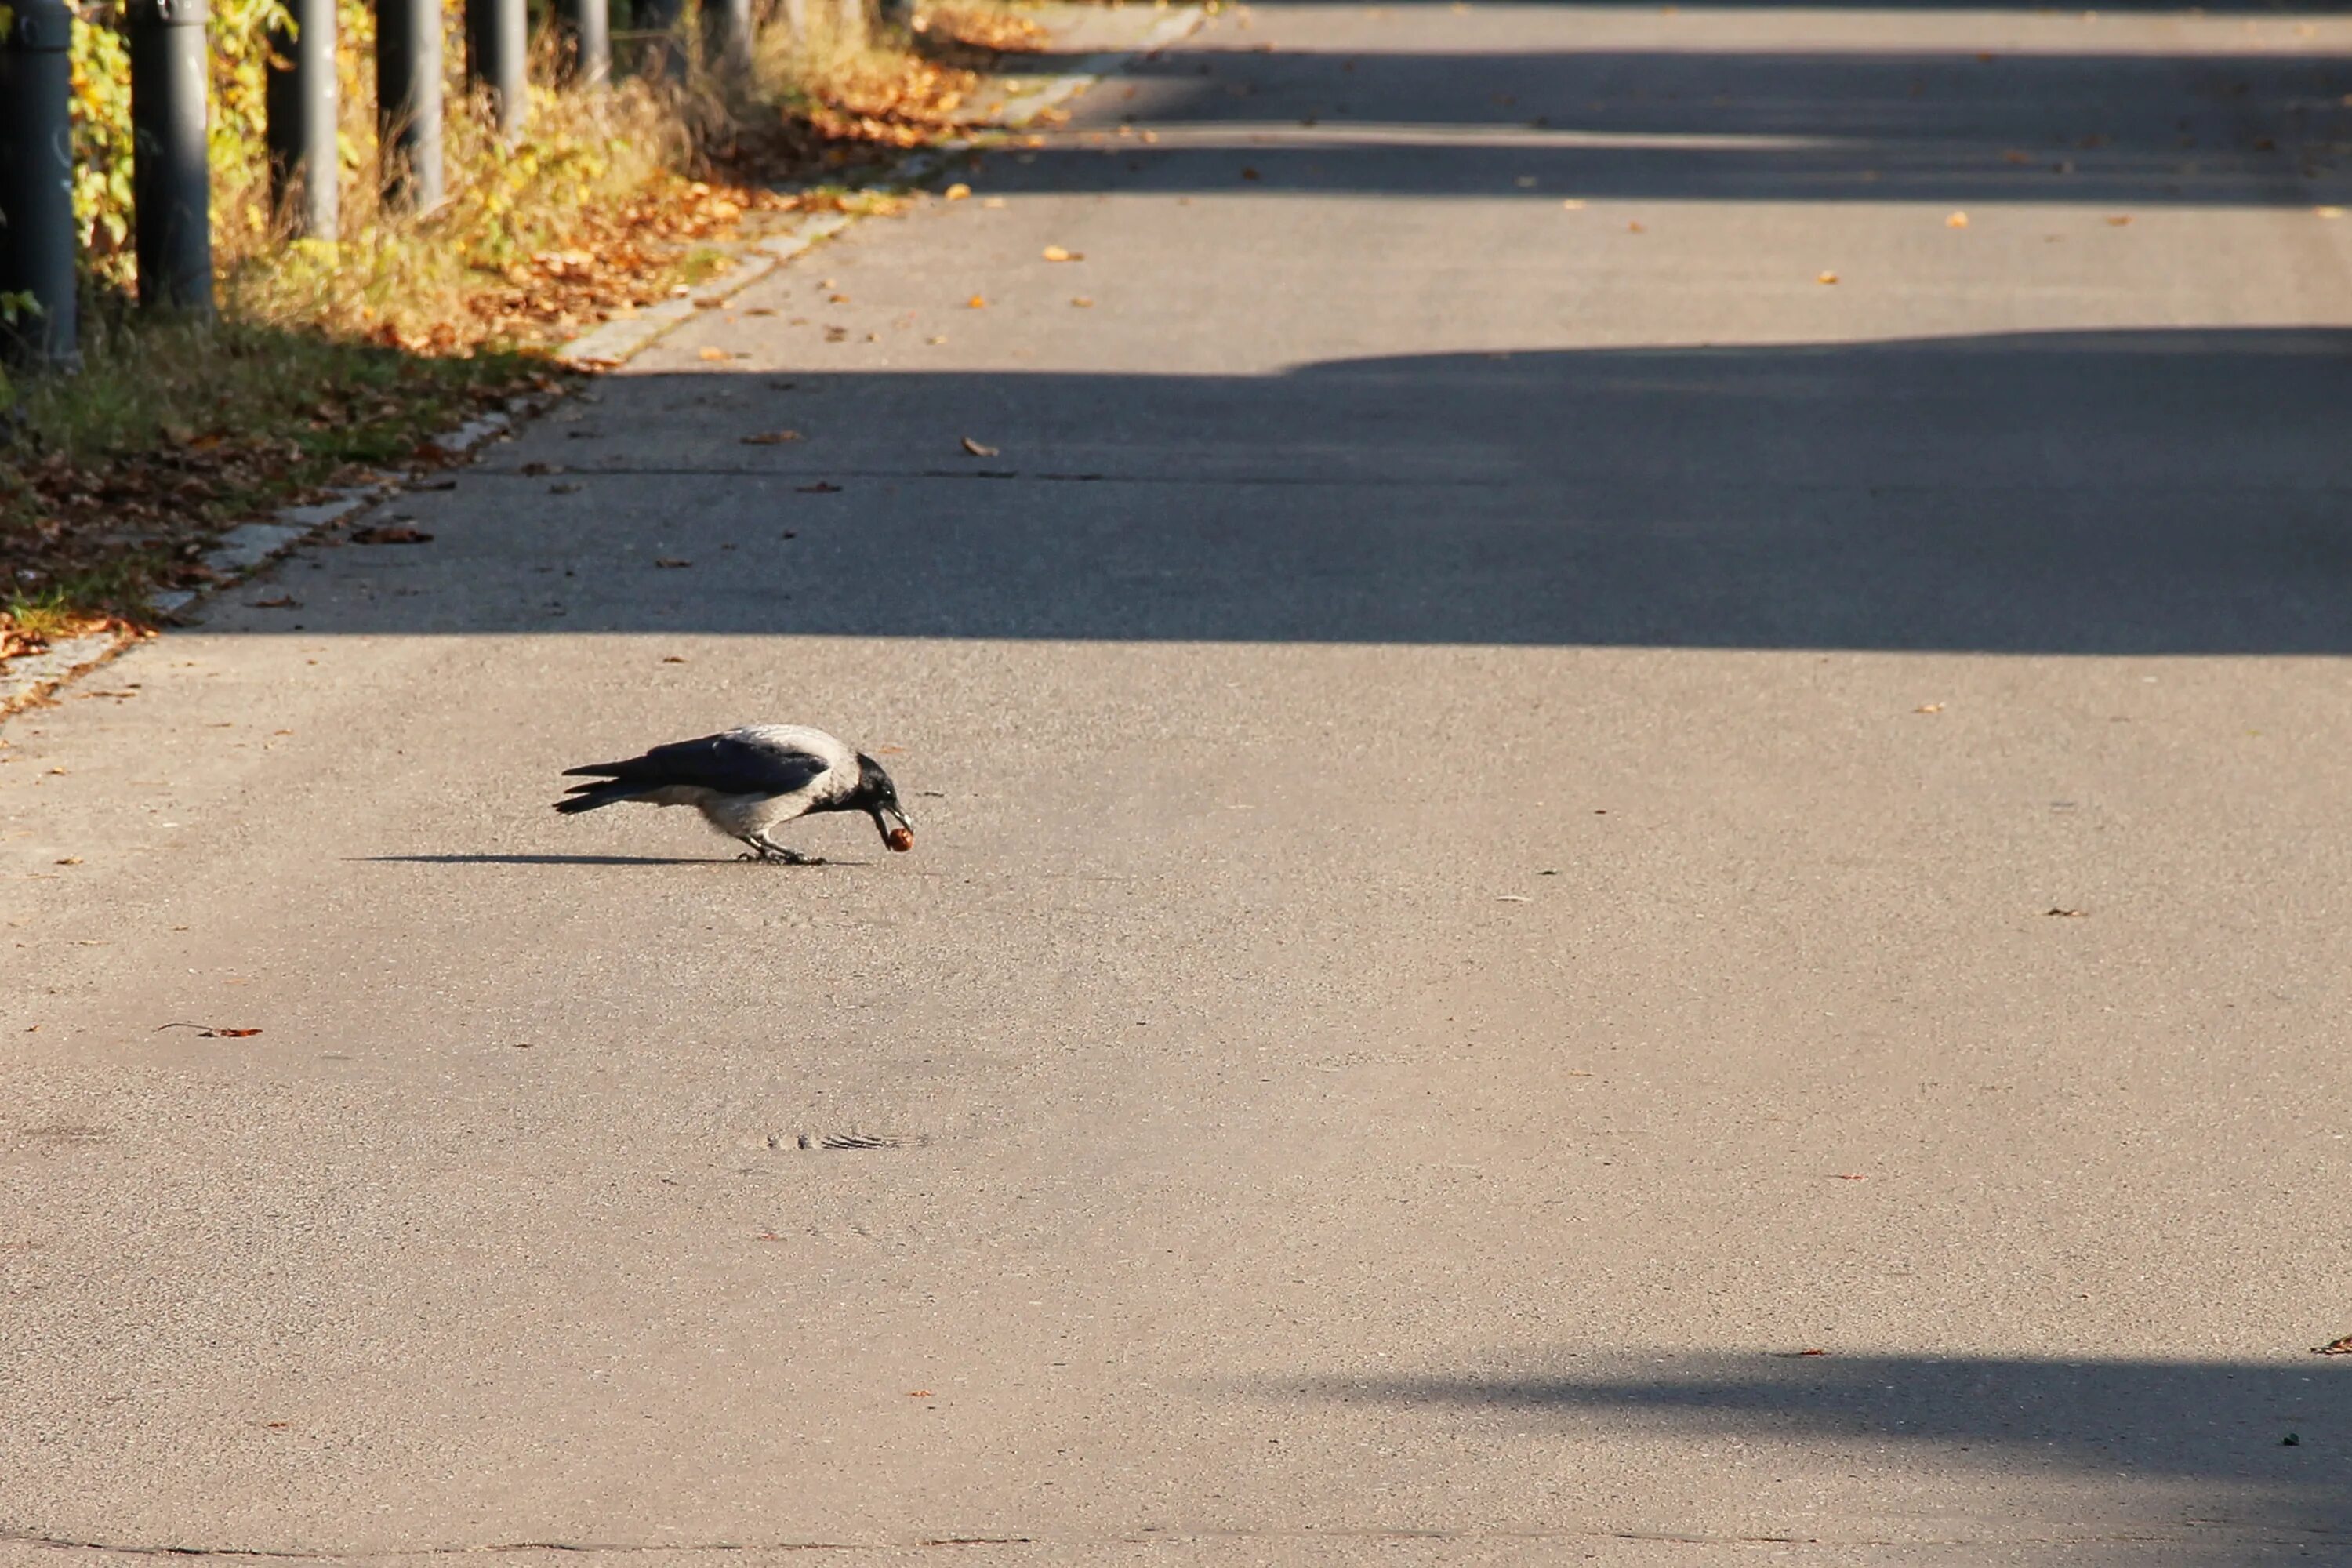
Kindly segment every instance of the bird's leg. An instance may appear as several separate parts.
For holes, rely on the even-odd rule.
[[[741,836],[741,841],[751,847],[750,851],[739,857],[740,860],[804,866],[824,864],[821,858],[808,856],[766,839],[763,834],[755,833]]]

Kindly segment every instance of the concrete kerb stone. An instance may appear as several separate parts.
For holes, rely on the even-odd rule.
[[[728,300],[791,259],[850,226],[850,214],[815,215],[784,233],[747,243],[735,252],[735,266],[708,284],[626,317],[612,319],[555,349],[554,359],[580,368],[609,369],[624,363],[698,312],[697,299]],[[281,510],[271,521],[242,523],[221,535],[201,559],[219,578],[197,589],[170,589],[150,596],[150,610],[159,621],[181,620],[207,599],[239,584],[295,548],[407,489],[412,480],[391,477],[336,491],[325,501]],[[1132,47],[1089,55],[1076,68],[1029,87],[996,105],[985,129],[902,157],[886,172],[890,184],[912,187],[938,178],[950,159],[988,147],[992,132],[1018,130],[1138,58],[1150,57],[1194,29],[1208,13],[1200,6],[1174,7]],[[107,632],[58,642],[43,653],[14,659],[0,673],[0,718],[38,700],[141,639],[134,634]],[[507,409],[479,416],[429,443],[444,458],[465,458],[554,402],[553,395],[510,399]]]

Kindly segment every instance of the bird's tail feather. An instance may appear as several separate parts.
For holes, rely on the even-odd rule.
[[[636,793],[635,787],[614,781],[604,782],[572,786],[566,798],[553,804],[559,813],[574,814],[589,811],[628,799]]]

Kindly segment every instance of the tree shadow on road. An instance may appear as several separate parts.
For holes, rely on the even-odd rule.
[[[2352,1552],[2352,1363],[2315,1358],[2273,1362],[2053,1359],[1977,1355],[1684,1353],[1561,1357],[1543,1365],[1457,1375],[1310,1378],[1281,1392],[1312,1401],[1420,1411],[1482,1436],[1667,1437],[1682,1444],[1735,1440],[1751,1450],[1792,1449],[1843,1474],[1858,1473],[1864,1492],[1895,1510],[1924,1472],[1948,1502],[1951,1483],[2051,1482],[2088,1517],[2158,1531],[2166,1562],[2269,1561],[2274,1546],[2331,1554]]]
[[[2352,188],[2352,58],[2324,53],[1980,51],[1958,38],[1948,47],[1769,48],[1710,42],[1721,21],[1694,18],[1686,48],[1631,47],[1602,40],[1587,48],[1485,52],[1259,50],[1249,36],[1131,62],[1123,71],[1134,96],[1104,95],[1101,107],[1153,126],[1161,140],[1066,138],[984,171],[990,191],[1214,192],[1615,200],[2098,204],[2137,207],[2343,204]]]
[[[599,419],[633,435],[607,448],[538,430],[443,492],[407,501],[433,545],[331,552],[333,573],[300,575],[305,619],[226,603],[207,622],[215,631],[404,634],[510,632],[1835,648],[2118,655],[2352,653],[2352,449],[2340,423],[2352,400],[2352,331],[2247,330],[2055,333],[1869,342],[1444,354],[1327,362],[1274,376],[803,373],[782,394],[757,375],[638,375],[610,383]],[[524,469],[544,455],[570,460],[563,496]],[[758,447],[739,438],[788,419],[807,439]],[[1001,454],[969,457],[953,437],[979,423]]]

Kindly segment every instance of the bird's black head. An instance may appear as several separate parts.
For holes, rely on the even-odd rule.
[[[846,803],[853,808],[865,810],[871,816],[886,845],[892,850],[902,851],[912,848],[913,837],[911,825],[900,805],[893,782],[880,764],[871,757],[860,752],[857,758],[860,769],[859,783]]]

